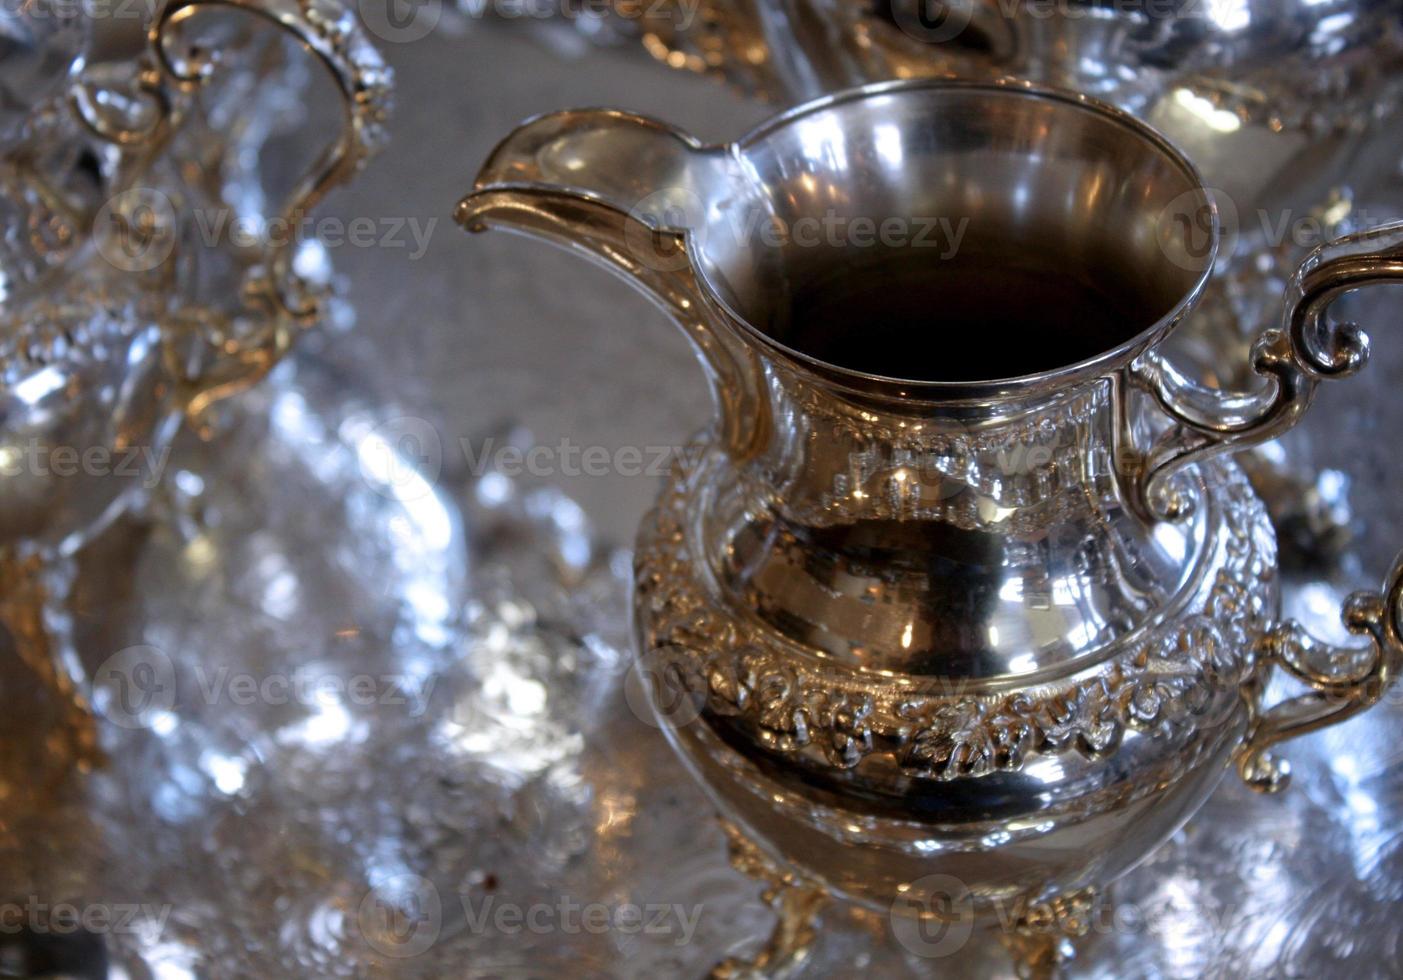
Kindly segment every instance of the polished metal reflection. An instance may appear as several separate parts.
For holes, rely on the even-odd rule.
[[[1195,160],[1224,212],[1223,271],[1173,342],[1188,370],[1221,387],[1241,387],[1251,376],[1242,370],[1246,343],[1280,315],[1281,284],[1311,248],[1337,236],[1398,215],[1386,202],[1403,150],[1397,122],[1403,99],[1403,6],[1393,0],[1299,0],[1153,4],[1023,0],[882,0],[709,0],[696,9],[676,2],[653,8],[637,23],[646,49],[667,65],[721,75],[732,83],[783,104],[881,80],[935,77],[983,80],[1011,77],[1075,89],[1106,100],[1151,123]],[[1327,568],[1349,536],[1349,526],[1334,509],[1322,507],[1299,446],[1288,446],[1287,454],[1256,455],[1247,466],[1294,560]]]
[[[1344,239],[1312,255],[1292,282],[1286,326],[1261,335],[1250,366],[1271,381],[1244,395],[1205,389],[1174,369],[1164,347],[1212,278],[1218,214],[1192,166],[1164,139],[1125,113],[1082,96],[1013,82],[875,85],[800,106],[725,147],[707,147],[654,121],[606,110],[557,113],[526,123],[495,149],[458,213],[469,230],[500,226],[555,240],[611,266],[651,293],[691,336],[709,369],[719,415],[644,524],[636,560],[639,655],[704,702],[700,722],[669,727],[674,743],[720,807],[779,866],[877,910],[916,898],[925,875],[953,876],[984,911],[1017,899],[1068,902],[1123,875],[1200,807],[1231,758],[1256,789],[1282,789],[1289,770],[1267,752],[1276,742],[1346,718],[1376,702],[1402,659],[1403,565],[1382,592],[1351,597],[1345,623],[1372,644],[1356,652],[1315,644],[1278,616],[1276,542],[1261,504],[1224,453],[1276,436],[1300,420],[1321,380],[1355,373],[1368,351],[1363,334],[1324,316],[1341,291],[1403,276],[1397,225]],[[979,314],[944,325],[959,257],[849,238],[801,242],[800,221],[821,216],[852,230],[854,221],[943,215],[969,218],[961,248],[987,269],[1120,287],[1102,350],[1020,375],[1007,369],[1047,339],[1050,306],[971,341]],[[942,280],[921,334],[894,334],[878,312],[830,325],[824,305],[804,303],[835,281],[866,283],[868,300]],[[842,349],[899,366],[880,375],[814,356],[815,326],[855,341]],[[1266,708],[1260,694],[1276,666],[1315,690]],[[1196,249],[1197,218],[1208,220],[1209,248]],[[793,229],[774,240],[735,229]]]
[[[1,206],[14,222],[0,258],[0,370],[5,374],[0,414],[6,477],[0,486],[0,548],[20,545],[70,552],[138,495],[163,457],[180,412],[197,415],[213,401],[261,377],[286,350],[302,319],[315,317],[282,249],[236,251],[227,243],[201,249],[196,234],[195,209],[224,207],[223,189],[192,186],[186,175],[220,171],[220,157],[238,158],[256,150],[258,134],[234,126],[226,137],[211,139],[203,113],[222,108],[195,102],[210,69],[181,54],[198,2],[166,6],[150,33],[146,64],[129,57],[128,47],[146,40],[134,18],[102,24],[105,58],[87,58],[82,47],[60,44],[68,35],[45,33],[45,65],[63,55],[57,92],[34,106],[22,139],[7,147],[0,171]],[[389,76],[352,25],[341,33],[280,3],[235,5],[269,21],[281,18],[286,31],[324,59],[346,99],[344,135],[287,203],[288,214],[299,214],[354,171],[379,139]],[[57,474],[47,453],[73,453],[98,474]],[[90,462],[125,458],[131,452],[145,468],[126,480]],[[245,50],[251,61],[282,43],[278,32]],[[38,24],[67,22],[41,4],[30,13]],[[134,22],[138,28],[125,46],[106,35]],[[187,127],[203,136],[185,141]]]
[[[317,58],[342,98],[334,104],[341,131],[284,203],[284,215],[297,217],[355,171],[381,140],[390,76],[346,9],[280,0],[226,4],[187,0],[163,5],[152,23],[44,2],[6,16],[14,27],[33,26],[40,83],[13,107],[29,113],[0,156],[0,212],[9,218],[0,263],[0,573],[13,585],[0,622],[17,641],[20,655],[72,702],[76,737],[91,749],[92,723],[70,652],[42,627],[43,616],[14,598],[24,594],[42,606],[55,583],[34,581],[138,501],[149,498],[165,466],[172,438],[183,417],[203,426],[210,405],[256,382],[275,365],[306,326],[317,321],[324,290],[293,272],[289,235],[250,247],[233,241],[201,242],[205,219],[231,205],[219,180],[222,159],[256,155],[262,132],[230,124],[225,97],[206,88],[214,73],[199,25],[209,6],[229,7],[270,29],[219,49],[235,73],[272,73],[267,94],[277,94],[279,57]],[[17,58],[6,70],[23,71],[28,61]]]
[[[268,732],[293,729],[311,713],[226,704],[160,733],[108,729],[110,766],[83,779],[65,778],[43,736],[51,702],[14,663],[0,660],[0,677],[12,696],[0,724],[0,779],[7,791],[0,841],[0,901],[169,902],[167,929],[106,935],[108,972],[149,975],[445,977],[470,969],[531,975],[700,976],[722,955],[747,956],[771,924],[755,885],[730,869],[708,805],[657,731],[636,719],[613,677],[600,686],[601,658],[627,657],[628,555],[582,577],[556,578],[578,547],[559,528],[588,533],[558,494],[490,473],[469,493],[473,594],[462,607],[468,634],[452,644],[438,695],[421,724],[395,705],[361,716],[339,738],[288,740],[286,751],[264,752]],[[350,673],[419,656],[394,630],[441,626],[437,616],[387,611],[410,591],[397,569],[430,569],[413,581],[432,586],[435,541],[397,499],[367,492],[355,460],[373,421],[419,411],[355,398],[355,379],[301,364],[220,409],[222,439],[179,446],[170,462],[181,483],[202,482],[197,511],[217,519],[191,542],[163,527],[146,537],[131,579],[111,575],[108,550],[84,564],[75,610],[97,629],[84,640],[89,664],[101,663],[117,645],[171,637],[188,668],[263,672],[321,657]],[[1264,798],[1226,779],[1191,822],[1114,888],[1115,905],[1083,943],[1071,973],[1098,980],[1148,976],[1389,976],[1399,947],[1397,902],[1403,870],[1403,714],[1396,695],[1361,717],[1293,744],[1293,791]],[[614,384],[592,383],[569,346],[532,354],[533,375],[554,387],[514,402],[462,384],[475,366],[496,365],[505,323],[541,313],[515,262],[484,262],[454,278],[450,249],[422,262],[446,287],[403,296],[397,264],[364,261],[356,270],[356,332],[334,335],[333,357],[384,390],[419,374],[409,353],[387,359],[381,343],[407,315],[422,320],[425,338],[463,358],[426,382],[455,419],[495,418],[482,404],[525,413],[579,398],[576,415],[601,420],[607,439],[630,440],[629,405],[649,404],[651,431],[671,435],[675,412],[705,408],[654,355],[673,337],[616,351],[624,374]],[[1366,569],[1330,582],[1284,583],[1285,611],[1318,629],[1336,624],[1341,597],[1387,566],[1387,529],[1401,517],[1388,432],[1403,422],[1389,383],[1403,368],[1403,350],[1379,333],[1373,363],[1355,383],[1324,391],[1299,433],[1313,437],[1319,466],[1349,468]],[[438,884],[444,910],[571,899],[583,904],[609,894],[701,910],[694,935],[580,931],[524,942],[521,932],[446,928],[422,955],[391,959],[367,944],[355,913],[376,882],[406,871]],[[507,119],[531,113],[543,85],[572,86],[593,103],[650,72],[625,52],[579,61],[568,50],[539,48],[517,24],[491,25],[445,42],[405,45],[398,69],[418,113],[456,117],[490,81]],[[864,974],[885,978],[1009,976],[1001,951],[971,941],[954,955],[931,959],[901,945],[886,917],[838,905],[825,910],[805,976]],[[581,750],[534,774],[499,768],[437,736],[468,720],[482,738],[520,747],[533,731],[583,733]],[[483,720],[452,713],[491,673],[537,681],[551,727],[537,729],[539,700],[513,717],[494,705]],[[701,79],[655,70],[650,100],[702,118],[753,111]],[[580,331],[614,326],[608,277],[552,275],[551,285]],[[394,202],[420,175],[422,156],[411,146],[389,153],[359,179],[358,194]],[[75,973],[100,960],[84,934],[43,944],[26,935],[0,939],[0,963],[29,965],[62,946]],[[1371,325],[1387,319],[1387,291],[1372,291],[1349,317]],[[332,635],[365,608],[374,609],[356,643]],[[453,139],[462,159],[486,150],[479,130]],[[494,252],[503,245],[489,236],[466,245]],[[467,311],[460,320],[441,315],[441,301]],[[343,427],[350,415],[370,423],[368,431]],[[281,404],[277,425],[266,422],[267,405]],[[422,923],[410,906],[398,923]]]
[[[1401,145],[1392,120],[1403,96],[1403,8],[1398,3],[1357,0],[1287,0],[1283,2],[1156,5],[984,0],[948,4],[898,0],[877,4],[851,0],[719,0],[694,17],[661,7],[644,24],[664,51],[717,40],[709,67],[734,76],[759,75],[761,91],[780,101],[808,99],[856,85],[898,78],[942,77],[978,80],[1012,77],[1082,91],[1114,104],[1157,126],[1196,161],[1210,186],[1224,191],[1240,211],[1251,248],[1262,248],[1256,209],[1302,217],[1337,193],[1366,194],[1394,175]]]

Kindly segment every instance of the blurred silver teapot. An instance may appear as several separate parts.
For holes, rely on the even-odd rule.
[[[26,542],[69,552],[101,527],[153,473],[125,479],[112,472],[133,447],[157,457],[179,412],[197,409],[265,373],[317,307],[291,270],[290,239],[279,240],[245,267],[239,336],[229,336],[227,320],[188,302],[196,269],[194,232],[177,161],[166,157],[214,63],[206,53],[195,59],[180,52],[180,34],[209,3],[169,2],[150,29],[151,47],[147,63],[127,70],[108,65],[84,67],[69,90],[39,112],[28,141],[9,148],[2,205],[16,214],[14,227],[30,229],[5,256],[0,363],[6,379],[0,409],[0,458],[8,462],[0,488],[0,546]],[[291,198],[284,213],[299,216],[366,159],[383,120],[389,75],[349,14],[333,6],[282,0],[235,5],[279,24],[329,67],[344,98],[344,133]],[[75,454],[81,458],[74,474],[64,461]]]
[[[1367,646],[1330,648],[1280,616],[1275,535],[1263,507],[1229,451],[1275,437],[1302,418],[1320,381],[1352,375],[1366,360],[1367,338],[1326,316],[1335,298],[1359,286],[1403,280],[1403,224],[1389,225],[1321,247],[1292,276],[1283,324],[1258,337],[1249,364],[1261,384],[1251,392],[1214,391],[1183,375],[1166,348],[1214,277],[1217,205],[1189,160],[1135,117],[1083,95],[1016,82],[875,84],[797,106],[727,146],[706,146],[660,123],[617,111],[567,111],[528,121],[496,147],[457,215],[470,231],[499,226],[554,241],[606,265],[649,294],[691,337],[711,379],[718,416],[668,482],[638,537],[634,612],[640,657],[664,731],[732,828],[739,865],[771,881],[781,924],[756,963],[726,963],[718,975],[774,974],[801,958],[812,931],[804,921],[828,893],[905,919],[958,925],[1009,922],[1004,937],[1027,967],[1047,970],[1097,894],[1173,834],[1205,800],[1231,762],[1254,789],[1278,791],[1289,775],[1276,744],[1370,707],[1403,663],[1403,559],[1380,592],[1351,596],[1343,621]],[[1312,690],[1270,706],[1262,692],[1277,670]]]
[[[1395,0],[1171,0],[1165,3],[1063,0],[708,0],[692,5],[679,2],[652,7],[642,21],[649,49],[669,64],[719,72],[780,102],[799,101],[864,83],[897,78],[940,77],[973,79],[1020,78],[1093,94],[1150,122],[1198,161],[1208,185],[1225,192],[1241,211],[1294,209],[1301,216],[1337,192],[1365,191],[1397,172],[1402,139],[1389,124],[1403,101],[1403,5]]]
[[[319,313],[320,294],[293,271],[293,237],[284,235],[252,249],[204,243],[197,236],[195,208],[225,206],[200,184],[209,147],[238,148],[211,137],[202,117],[211,107],[199,97],[221,63],[239,58],[238,48],[210,41],[200,21],[250,15],[291,38],[327,70],[337,89],[340,133],[294,190],[282,212],[289,228],[333,187],[353,174],[381,140],[389,98],[390,72],[363,36],[351,11],[325,0],[171,0],[140,33],[146,52],[133,58],[112,23],[87,23],[87,31],[34,33],[35,43],[52,45],[44,75],[50,93],[4,123],[9,139],[0,158],[0,207],[9,218],[0,269],[0,564],[7,564],[0,613],[23,657],[74,700],[78,726],[88,727],[74,667],[42,625],[46,589],[39,577],[56,559],[71,554],[156,485],[169,443],[182,417],[197,418],[215,401],[261,379]],[[4,16],[45,23],[73,5],[41,3]],[[187,127],[200,131],[195,147],[181,141]]]
[[[1344,223],[1353,197],[1376,188],[1398,172],[1403,136],[1392,123],[1403,104],[1403,5],[1395,0],[1180,0],[1162,4],[1079,0],[793,0],[745,5],[741,17],[752,19],[769,55],[769,64],[787,99],[813,98],[830,91],[884,79],[924,77],[1021,78],[1092,94],[1148,121],[1196,161],[1209,187],[1237,211],[1226,231],[1240,240],[1226,243],[1253,250],[1281,245],[1262,217],[1300,219],[1329,207],[1331,223]]]

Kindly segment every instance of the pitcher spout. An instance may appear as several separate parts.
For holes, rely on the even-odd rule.
[[[543,239],[579,254],[614,272],[653,300],[686,333],[707,371],[719,420],[720,436],[729,453],[744,460],[755,453],[768,428],[759,359],[699,285],[690,239],[704,224],[707,201],[726,191],[731,163],[723,150],[711,148],[657,121],[618,111],[582,110],[549,114],[527,121],[498,145],[479,172],[473,190],[458,205],[455,218],[470,233],[499,228]]]

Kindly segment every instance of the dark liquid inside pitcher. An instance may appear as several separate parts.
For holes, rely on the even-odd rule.
[[[848,253],[811,274],[797,276],[787,315],[769,331],[775,339],[795,350],[838,367],[881,376],[918,381],[957,382],[1003,379],[1056,370],[1116,348],[1158,319],[1134,286],[1135,278],[1110,267],[1094,281],[1048,262],[1028,261],[1023,257],[969,255],[949,258],[909,249],[891,249],[865,254]]]

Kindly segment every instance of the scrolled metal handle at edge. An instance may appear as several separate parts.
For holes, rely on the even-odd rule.
[[[1341,618],[1351,633],[1368,636],[1371,642],[1367,648],[1338,647],[1320,642],[1294,621],[1285,621],[1265,636],[1261,667],[1276,665],[1313,689],[1309,693],[1280,702],[1255,716],[1236,757],[1239,774],[1250,787],[1262,792],[1278,792],[1289,783],[1290,765],[1268,751],[1278,743],[1344,721],[1378,702],[1403,663],[1403,556],[1399,556],[1383,593],[1356,592],[1346,600]],[[1252,682],[1257,688],[1248,702],[1255,705],[1264,685],[1263,669]]]
[[[392,73],[362,30],[352,9],[335,0],[170,0],[161,9],[147,35],[155,70],[175,92],[192,92],[204,85],[218,66],[218,51],[193,47],[173,56],[181,27],[204,10],[221,7],[243,11],[273,23],[290,34],[325,67],[340,93],[343,123],[335,141],[325,149],[294,188],[281,212],[283,227],[292,228],[336,186],[350,179],[385,142],[384,126],[390,112]],[[199,310],[189,314],[196,321],[189,327],[217,351],[211,361],[187,378],[182,399],[187,416],[200,419],[210,406],[257,383],[284,357],[302,328],[321,316],[321,298],[292,269],[296,236],[284,235],[267,243],[260,268],[245,285],[246,303],[262,312],[267,326],[251,337],[229,343],[218,328],[203,322]]]
[[[1139,474],[1138,496],[1149,512],[1162,519],[1177,520],[1188,503],[1172,486],[1174,476],[1191,463],[1272,440],[1296,424],[1308,410],[1319,382],[1352,376],[1366,364],[1370,339],[1356,324],[1331,322],[1326,313],[1342,294],[1367,286],[1403,282],[1403,222],[1395,222],[1351,235],[1319,247],[1301,264],[1288,286],[1283,327],[1265,331],[1252,347],[1252,368],[1268,382],[1260,392],[1228,393],[1210,389],[1181,374],[1155,348],[1140,357],[1131,368],[1131,380],[1155,399],[1159,406],[1178,426],[1147,454]]]
[[[1328,308],[1343,294],[1365,286],[1403,281],[1403,221],[1351,235],[1320,247],[1302,263],[1288,287],[1285,322],[1281,328],[1265,331],[1253,348],[1253,369],[1269,381],[1264,390],[1247,395],[1211,391],[1180,374],[1155,350],[1143,356],[1131,369],[1131,380],[1150,394],[1177,426],[1146,454],[1138,472],[1138,494],[1141,506],[1154,517],[1175,521],[1187,512],[1189,500],[1174,488],[1172,477],[1193,462],[1274,439],[1301,419],[1310,405],[1318,382],[1352,376],[1368,361],[1369,337],[1355,324],[1330,322]],[[1400,631],[1403,602],[1403,558],[1401,554],[1381,592],[1357,592],[1346,601],[1342,620],[1352,633],[1371,637],[1369,649],[1337,648],[1314,639],[1296,622],[1285,621],[1265,636],[1262,665],[1277,665],[1313,689],[1310,693],[1282,702],[1258,714],[1238,755],[1239,774],[1254,788],[1271,793],[1286,786],[1290,768],[1267,752],[1272,745],[1346,719],[1377,702],[1403,661],[1403,636]],[[1249,702],[1256,706],[1263,684],[1259,670]]]
[[[291,223],[316,206],[332,188],[350,178],[384,142],[384,124],[389,114],[392,73],[364,35],[352,10],[324,0],[171,0],[163,6],[149,32],[149,43],[159,70],[178,90],[191,91],[206,83],[217,63],[217,52],[193,52],[176,60],[171,53],[173,37],[182,25],[205,8],[223,7],[246,11],[284,28],[325,66],[341,94],[344,123],[336,141],[324,151],[294,189],[281,215]],[[306,320],[318,314],[317,303],[303,291],[292,269],[292,236],[284,236],[284,240],[269,245],[264,263],[278,303],[294,317]]]

